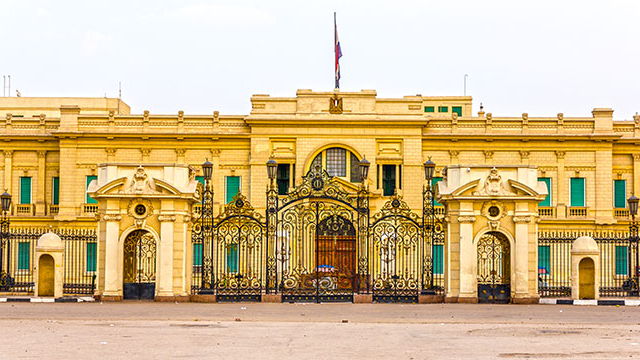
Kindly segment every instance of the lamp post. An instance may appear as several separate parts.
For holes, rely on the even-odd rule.
[[[278,165],[277,161],[273,159],[269,159],[266,163],[267,177],[268,175],[269,182],[266,193],[266,225],[267,233],[266,252],[267,256],[266,267],[266,281],[265,285],[267,294],[272,293],[276,286],[276,261],[276,233],[277,221],[278,199],[278,192],[275,186]]]
[[[428,285],[429,289],[433,289],[433,245],[435,226],[435,213],[433,200],[435,197],[435,193],[432,186],[432,182],[436,164],[430,158],[423,164],[424,170],[424,174],[426,183],[423,190],[423,227],[427,234],[425,234],[425,240],[429,238],[430,254],[430,262],[426,261],[425,256],[422,256],[423,264],[422,289],[425,290],[425,275],[429,276],[429,281]],[[422,247],[424,253],[424,248],[427,244]]]
[[[201,293],[205,294],[213,292],[214,277],[213,270],[213,251],[214,247],[213,242],[213,233],[214,229],[213,218],[213,196],[214,194],[211,182],[213,170],[213,164],[207,160],[202,165],[204,184],[204,190],[202,194],[201,204],[200,225],[200,236],[202,243],[202,262]]]
[[[638,208],[639,198],[633,195],[627,199],[631,220],[629,226],[629,244],[628,248],[629,276],[628,282],[630,286],[631,294],[635,296],[639,295],[639,282],[640,256],[638,252],[639,237],[638,234],[638,223],[636,219],[636,216],[638,212]]]
[[[10,223],[9,215],[11,204],[11,195],[6,191],[0,195],[0,208],[1,212],[0,219],[0,291],[8,291],[12,283],[12,280],[10,276],[10,229],[9,231]],[[5,257],[5,248],[7,253],[6,258],[6,265],[3,260]]]

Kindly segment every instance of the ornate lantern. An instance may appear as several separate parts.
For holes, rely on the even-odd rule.
[[[207,181],[211,180],[212,176],[213,166],[213,164],[207,160],[202,164],[202,166],[204,178]]]
[[[423,164],[425,172],[425,178],[429,183],[433,178],[434,172],[436,164],[431,160],[430,156],[429,159]]]
[[[11,203],[11,195],[7,192],[6,191],[1,195],[0,196],[1,208],[3,212],[5,212],[9,211]]]
[[[362,179],[363,182],[367,179],[370,165],[370,163],[367,159],[363,157],[363,158],[359,163],[359,167]]]
[[[278,163],[273,159],[269,159],[266,164],[267,168],[268,179],[269,178],[272,182],[276,177],[277,173],[277,169]]]

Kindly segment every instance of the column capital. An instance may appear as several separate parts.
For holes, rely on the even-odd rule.
[[[566,154],[566,152],[564,151],[557,151],[555,152],[558,159],[564,159]]]
[[[37,152],[38,158],[45,158],[46,156],[47,151],[45,150],[38,150]]]
[[[634,161],[640,161],[640,153],[635,153],[633,154],[632,154]]]
[[[12,157],[14,150],[4,150],[4,156],[6,157],[10,157],[8,158]]]

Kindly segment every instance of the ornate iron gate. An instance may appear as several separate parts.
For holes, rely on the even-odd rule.
[[[226,206],[223,213],[216,219],[214,227],[213,282],[218,301],[260,301],[264,285],[264,277],[265,267],[263,261],[265,254],[265,246],[266,230],[261,216],[254,209],[243,195],[239,194]]]
[[[123,294],[124,299],[154,299],[155,293],[156,267],[156,241],[152,234],[145,230],[135,230],[126,237],[124,244],[124,260],[123,275],[124,289]]]
[[[367,255],[368,201],[366,190],[361,189],[356,196],[343,191],[337,181],[320,167],[315,167],[304,176],[301,184],[286,196],[279,198],[274,188],[267,193],[267,217],[270,251],[267,259],[268,283],[267,290],[280,292],[284,302],[352,302],[354,292],[367,289],[369,285]]]
[[[479,239],[477,247],[477,265],[478,301],[481,303],[508,303],[510,300],[510,249],[509,242],[504,234],[497,232],[488,232]]]

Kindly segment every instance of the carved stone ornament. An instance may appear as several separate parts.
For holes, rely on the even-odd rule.
[[[332,114],[342,114],[343,112],[343,99],[337,96],[339,95],[335,94],[334,95],[334,96],[330,98],[329,108],[329,112]]]
[[[498,171],[494,166],[490,171],[489,175],[485,179],[484,181],[479,182],[477,191],[474,192],[474,195],[486,195],[491,196],[508,195],[513,193],[508,189],[507,184],[503,181],[501,176]]]
[[[152,215],[154,209],[151,201],[144,199],[132,199],[129,203],[127,207],[127,211],[130,216],[136,219],[145,219]]]
[[[492,221],[488,221],[488,224],[491,231],[498,231],[500,226],[500,221],[494,220]]]
[[[172,222],[176,221],[176,216],[174,215],[159,215],[158,217],[158,221],[163,222]]]
[[[106,214],[102,216],[103,221],[108,221],[106,222],[113,221],[120,221],[121,219],[121,215],[117,214],[113,215],[109,214]]]
[[[532,221],[532,217],[530,216],[514,216],[513,218],[513,222],[516,223],[528,223]]]
[[[471,223],[475,222],[476,218],[476,217],[472,215],[470,216],[459,216],[457,219],[459,223]]]
[[[503,218],[507,215],[507,211],[503,203],[499,201],[489,201],[484,203],[481,210],[481,213],[490,220],[497,221]]]
[[[121,192],[127,194],[153,194],[157,193],[155,183],[152,177],[148,176],[143,166],[139,166],[134,173],[131,178],[127,179]]]

